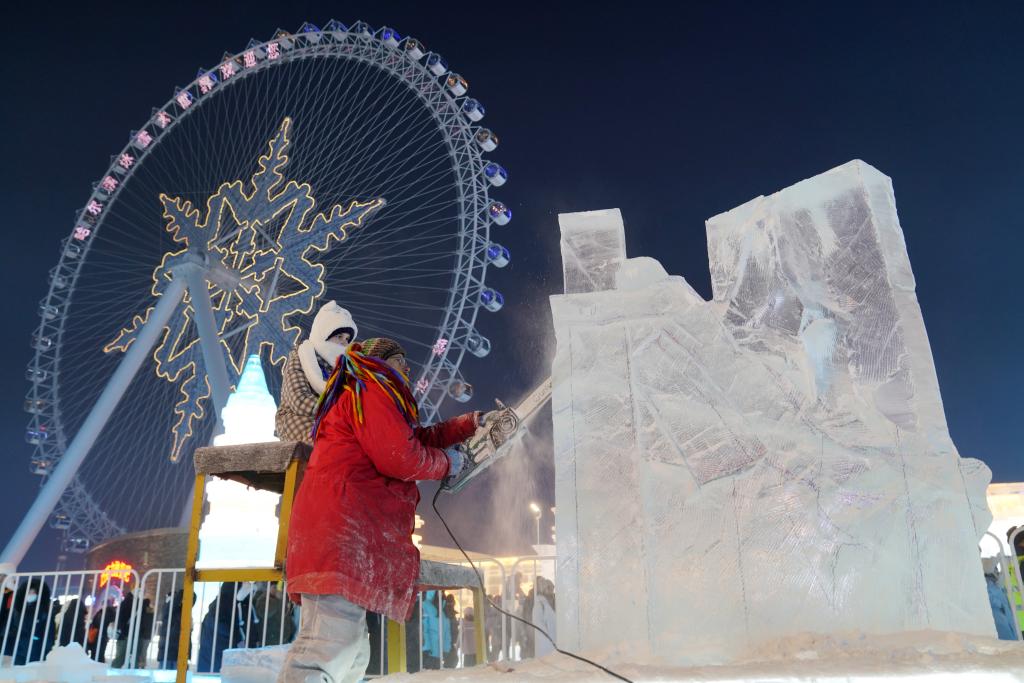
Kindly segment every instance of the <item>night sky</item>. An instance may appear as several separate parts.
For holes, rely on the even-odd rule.
[[[482,314],[481,329],[495,344],[489,358],[464,366],[482,408],[491,395],[516,400],[549,370],[553,346],[547,295],[561,291],[557,213],[619,206],[626,221],[628,253],[658,257],[670,273],[683,275],[703,295],[710,298],[704,220],[762,194],[768,194],[858,157],[892,177],[951,432],[962,455],[986,460],[998,481],[1023,481],[1020,340],[1024,331],[1018,303],[1024,224],[1018,202],[1024,185],[1024,51],[1024,7],[1019,3],[708,3],[675,7],[631,2],[612,8],[593,3],[241,3],[137,3],[24,4],[4,8],[3,205],[6,246],[0,253],[7,333],[0,342],[0,431],[6,444],[0,490],[0,540],[6,542],[36,493],[39,479],[28,471],[31,449],[24,441],[25,364],[49,270],[58,261],[59,245],[114,153],[176,86],[192,81],[198,67],[216,65],[224,51],[239,52],[252,36],[265,40],[279,27],[295,31],[305,19],[321,25],[331,18],[392,26],[443,54],[487,108],[486,124],[501,136],[502,148],[489,156],[510,170],[510,183],[493,194],[514,209],[514,221],[492,235],[512,250],[513,265],[488,277],[508,301],[500,314]],[[497,467],[462,498],[443,501],[454,528],[471,546],[492,552],[523,550],[534,534],[526,506],[532,498],[554,505],[550,447],[543,447],[550,419],[538,421],[533,450]],[[53,567],[58,545],[52,533],[35,545],[23,568]],[[441,525],[427,515],[426,540],[445,543]],[[499,487],[525,473],[525,485]]]

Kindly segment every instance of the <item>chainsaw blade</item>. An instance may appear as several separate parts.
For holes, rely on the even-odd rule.
[[[466,456],[467,462],[463,469],[456,477],[445,479],[442,484],[443,491],[455,493],[461,490],[472,480],[498,460],[509,454],[513,449],[514,443],[521,439],[525,432],[524,423],[538,412],[551,398],[551,381],[549,377],[532,391],[514,410],[497,401],[500,412],[494,423],[483,426],[468,440],[457,446]]]

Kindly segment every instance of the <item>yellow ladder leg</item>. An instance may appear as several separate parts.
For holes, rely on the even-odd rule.
[[[296,492],[296,487],[300,462],[298,458],[293,458],[288,465],[285,472],[285,480],[279,510],[279,523],[278,536],[275,551],[275,567],[279,569],[283,568],[286,559],[288,535],[290,523],[290,518]]]
[[[486,597],[481,588],[478,587],[472,590],[473,596],[474,619],[477,660],[478,664],[487,663],[486,632],[485,633],[486,621]]]
[[[407,672],[406,650],[406,624],[387,619],[387,643],[388,663],[387,670],[388,674],[395,673],[403,673]]]
[[[180,617],[180,631],[176,669],[176,683],[186,683],[188,663],[191,641],[192,619],[192,608],[195,591],[194,587],[195,579],[195,567],[198,555],[199,537],[204,498],[205,484],[204,474],[196,476],[185,566],[182,607]]]

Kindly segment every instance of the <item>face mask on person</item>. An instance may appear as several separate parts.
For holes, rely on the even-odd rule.
[[[35,593],[31,593],[26,596],[26,602],[31,604],[37,601],[38,597]]]
[[[358,329],[350,313],[335,302],[331,301],[320,308],[311,325],[309,338],[317,354],[330,366],[334,366],[340,354],[344,352],[347,342],[341,342],[336,339],[336,335],[347,334],[349,342],[358,335]]]

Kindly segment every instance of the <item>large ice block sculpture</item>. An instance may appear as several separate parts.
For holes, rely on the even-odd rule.
[[[697,664],[729,662],[774,639],[802,632],[882,634],[927,629],[995,636],[976,545],[990,521],[984,495],[991,473],[983,463],[960,457],[947,431],[936,375],[889,179],[864,162],[854,161],[772,195],[753,200],[706,222],[714,300],[707,303],[680,277],[669,276],[653,258],[625,258],[622,220],[617,209],[560,216],[567,294],[551,297],[557,345],[553,376],[558,558],[558,642],[569,650],[616,652],[634,661]]]

